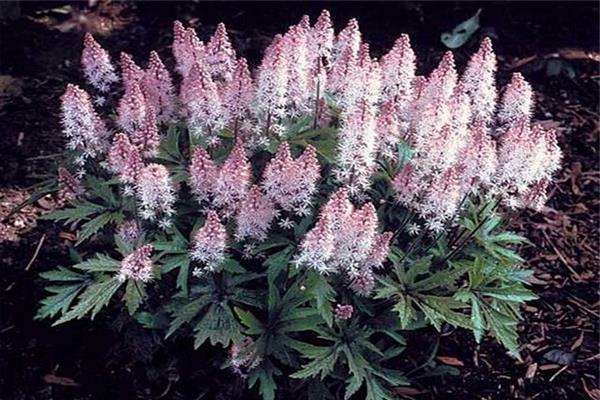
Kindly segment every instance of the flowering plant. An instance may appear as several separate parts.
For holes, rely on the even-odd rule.
[[[121,53],[119,75],[108,52],[87,33],[81,60],[88,91],[70,83],[61,99],[62,121],[68,148],[55,185],[66,207],[46,217],[78,227],[74,266],[41,273],[50,282],[38,318],[56,318],[56,324],[95,315],[110,304],[123,304],[133,320],[168,337],[193,335],[195,348],[209,344],[226,348],[225,361],[266,399],[274,399],[278,387],[312,398],[327,398],[341,389],[347,399],[360,392],[366,399],[392,399],[393,387],[409,382],[399,367],[406,344],[402,332],[432,326],[439,331],[448,326],[470,329],[478,342],[487,333],[495,337],[517,358],[519,303],[536,298],[524,285],[529,275],[513,247],[528,241],[505,229],[505,216],[511,209],[544,206],[546,187],[561,161],[555,132],[530,122],[533,105],[532,87],[517,73],[499,96],[495,82],[496,62],[490,39],[485,39],[460,76],[449,51],[428,76],[416,76],[416,60],[408,36],[403,34],[380,60],[373,59],[354,19],[336,35],[326,10],[312,26],[306,17],[270,43],[255,74],[233,48],[222,23],[206,44],[192,30],[175,21],[172,50],[176,74],[169,72],[156,52],[151,52],[146,68],[140,68],[129,54]],[[88,249],[101,247],[105,251],[92,255]],[[102,118],[97,110],[105,111],[113,118]]]

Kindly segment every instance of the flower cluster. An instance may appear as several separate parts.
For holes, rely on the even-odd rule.
[[[357,294],[366,295],[372,290],[374,283],[373,270],[381,267],[386,259],[392,234],[390,232],[382,233],[377,232],[379,223],[375,208],[372,203],[366,203],[358,209],[349,201],[349,194],[347,189],[339,189],[330,198],[321,211],[316,224],[306,235],[300,246],[300,252],[295,259],[296,265],[312,267],[322,273],[338,272],[343,273],[350,282],[352,288]]]
[[[86,33],[84,37],[84,46],[81,57],[81,63],[85,78],[89,84],[101,92],[108,92],[112,84],[118,81],[114,66],[111,61],[108,52],[95,41],[91,34]]]
[[[193,239],[191,256],[193,260],[203,263],[203,267],[196,267],[193,271],[194,275],[199,276],[208,271],[214,271],[218,269],[225,258],[225,251],[227,247],[227,234],[225,226],[221,223],[218,214],[213,211],[209,211],[206,218],[204,225],[194,234]]]
[[[140,213],[141,217],[149,221],[159,220],[159,224],[164,227],[170,226],[170,218],[175,212],[173,207],[175,200],[174,188],[170,178],[168,170],[165,166],[158,164],[148,164],[140,170],[139,174],[135,182],[136,195],[139,203]]]
[[[123,281],[130,279],[137,281],[146,282],[152,279],[153,264],[151,258],[154,249],[152,245],[146,244],[125,257],[121,262],[118,277],[119,280]]]

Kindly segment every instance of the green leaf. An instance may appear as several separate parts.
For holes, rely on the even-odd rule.
[[[472,17],[464,21],[458,25],[450,32],[444,32],[441,36],[441,40],[445,46],[451,49],[455,49],[460,47],[465,44],[468,40],[479,28],[479,16],[481,12],[480,8]]]
[[[326,322],[331,327],[333,323],[333,302],[335,298],[335,291],[328,281],[326,277],[316,272],[311,272],[310,276],[306,283],[306,292],[309,297],[315,299],[317,309],[321,316]]]
[[[67,223],[73,223],[89,217],[93,215],[106,210],[105,206],[100,205],[86,201],[82,202],[76,203],[74,207],[54,211],[38,218],[45,220],[50,220],[59,221],[63,220]]]
[[[77,284],[57,286],[51,286],[44,288],[49,292],[55,294],[45,298],[41,301],[41,305],[34,319],[52,318],[59,314],[64,314],[68,309],[77,296],[85,286],[82,282]]]
[[[74,268],[88,272],[115,272],[119,270],[120,265],[119,261],[113,259],[104,254],[99,253],[95,255],[95,257],[91,258],[73,266]]]
[[[143,283],[132,280],[129,280],[127,283],[124,297],[129,314],[132,315],[138,310],[144,299],[146,295],[145,287]]]
[[[267,268],[267,277],[269,285],[273,285],[278,276],[284,271],[288,268],[294,249],[292,246],[287,246],[286,248],[269,256],[264,263]]]
[[[185,323],[188,323],[194,319],[201,311],[205,307],[210,304],[212,298],[209,294],[205,294],[186,304],[176,303],[173,308],[172,317],[174,317],[164,338],[168,338]]]
[[[246,333],[250,335],[258,335],[264,332],[264,327],[262,323],[249,311],[244,310],[238,307],[234,307],[235,314],[236,314],[243,325],[247,328]]]
[[[78,233],[78,239],[75,245],[76,246],[80,244],[96,233],[110,223],[121,223],[124,217],[121,212],[106,212],[108,213],[103,213],[84,223]]]
[[[101,282],[95,283],[87,287],[85,291],[79,296],[78,303],[66,313],[57,321],[52,325],[58,325],[74,319],[80,319],[91,311],[91,318],[93,319],[102,308],[106,306],[116,292],[121,286],[123,282],[115,278],[111,278]]]
[[[251,388],[256,384],[257,380],[259,384],[259,392],[263,399],[264,400],[274,400],[277,387],[271,370],[266,370],[260,367],[252,370],[249,375],[248,383],[250,388]]]
[[[400,320],[401,328],[406,329],[410,326],[411,322],[416,319],[416,312],[412,305],[412,301],[403,295],[400,295],[398,301],[393,309],[398,315]]]
[[[231,309],[227,305],[219,304],[212,304],[206,313],[194,328],[194,348],[198,349],[208,338],[213,346],[218,343],[225,347],[229,346],[233,342],[237,342],[242,339],[241,326],[235,318]]]

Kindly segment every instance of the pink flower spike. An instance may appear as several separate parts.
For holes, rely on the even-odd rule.
[[[387,54],[382,57],[381,64],[383,79],[383,90],[386,98],[395,100],[400,114],[406,112],[408,106],[413,98],[413,82],[415,77],[416,65],[416,57],[412,49],[409,36],[403,33],[396,41],[393,47]]]
[[[209,196],[213,193],[218,177],[218,173],[217,169],[206,150],[201,147],[194,148],[190,168],[190,186],[197,200],[201,202],[209,199]]]
[[[339,33],[335,39],[333,48],[334,58],[334,62],[335,64],[348,49],[351,54],[357,54],[362,40],[358,22],[355,18],[349,20],[345,28]]]
[[[127,184],[135,184],[138,174],[143,165],[142,159],[138,149],[131,143],[127,135],[123,133],[117,133],[113,139],[113,143],[109,151],[107,159],[110,169],[119,175],[120,181]]]
[[[420,180],[413,164],[409,163],[402,168],[393,180],[392,185],[395,190],[399,202],[405,206],[414,210],[418,207],[416,201],[420,193],[422,185],[422,181]]]
[[[236,65],[236,53],[232,46],[225,27],[224,23],[219,23],[214,33],[206,47],[206,61],[210,69],[211,77],[217,81],[224,82],[230,81]]]
[[[311,39],[309,44],[311,47],[311,56],[316,59],[320,58],[324,58],[327,66],[330,63],[332,55],[334,38],[334,31],[329,11],[327,10],[323,10],[317,20],[310,33]]]
[[[362,272],[358,275],[350,277],[350,283],[349,288],[356,294],[360,296],[366,297],[370,295],[373,290],[375,286],[375,277],[372,271],[368,270]]]
[[[196,261],[200,262],[204,264],[204,268],[196,267],[193,272],[194,276],[199,276],[206,272],[212,272],[218,270],[225,259],[225,251],[227,247],[227,234],[225,226],[221,223],[219,217],[215,211],[209,211],[204,224],[193,236],[192,245],[191,258]]]
[[[250,188],[245,198],[243,199],[236,217],[237,228],[236,233],[236,239],[240,241],[248,238],[262,241],[266,239],[268,230],[277,213],[271,200],[262,193],[259,186],[253,184]]]
[[[141,79],[144,75],[144,71],[134,62],[133,58],[129,54],[122,52],[120,55],[120,62],[122,74],[122,80],[123,86],[126,92],[129,91],[134,84],[139,84]]]
[[[223,100],[223,104],[227,109],[229,117],[234,120],[234,131],[237,128],[240,120],[246,117],[253,97],[254,91],[253,83],[251,78],[246,59],[241,58],[237,61],[232,78],[227,84],[224,91]]]
[[[341,304],[337,304],[335,308],[335,310],[334,314],[336,319],[339,320],[347,320],[351,318],[353,314],[354,310],[353,306],[351,305]]]
[[[118,278],[121,282],[129,279],[136,281],[145,282],[151,281],[152,277],[153,264],[151,258],[154,249],[152,245],[146,244],[125,257],[121,262]]]
[[[232,150],[225,162],[221,167],[219,171],[219,177],[215,185],[214,194],[214,204],[218,207],[225,208],[228,212],[232,212],[236,210],[239,204],[247,194],[252,174],[250,163],[246,155],[243,143],[238,139]]]
[[[533,91],[530,85],[520,73],[514,73],[510,82],[506,87],[499,103],[498,112],[497,116],[499,125],[504,125],[512,123],[522,118],[530,119],[534,104]]]
[[[86,80],[92,86],[102,92],[108,92],[110,85],[118,80],[113,64],[111,62],[108,52],[98,44],[90,33],[86,33],[84,37],[84,46],[81,57],[81,63]]]
[[[184,105],[187,124],[193,135],[204,138],[210,146],[218,144],[218,131],[224,127],[227,119],[225,113],[225,109],[222,104],[216,84],[211,80],[209,71],[206,66],[196,63],[191,68],[188,75],[184,79],[181,88],[181,100]]]
[[[334,271],[334,266],[329,262],[334,251],[334,238],[328,219],[321,217],[310,231],[307,232],[300,245],[300,251],[294,260],[295,264],[299,267],[308,267],[314,269],[322,274],[327,274]]]
[[[148,158],[155,157],[158,153],[160,142],[156,118],[153,109],[149,107],[147,111],[141,128],[136,130],[132,136],[132,141],[138,148],[144,158]]]
[[[486,37],[482,42],[478,51],[471,58],[461,80],[464,86],[465,90],[469,95],[474,121],[480,120],[487,124],[492,120],[495,111],[497,94],[495,81],[495,77],[497,69],[496,57],[492,48],[492,43],[490,39]]]
[[[319,218],[327,220],[333,232],[339,231],[343,226],[345,222],[351,215],[353,211],[353,206],[349,199],[349,194],[347,188],[341,188],[332,194],[327,202],[322,209]]]
[[[367,258],[365,267],[371,269],[378,269],[383,267],[383,264],[387,259],[390,247],[390,243],[393,233],[391,232],[384,232],[386,233],[377,234],[374,239],[372,247],[369,255]]]
[[[136,182],[136,190],[137,198],[139,202],[140,214],[143,219],[152,221],[160,219],[159,224],[164,228],[170,226],[170,217],[176,212],[173,208],[175,201],[175,192],[167,168],[159,164],[149,164],[141,169]]]
[[[156,119],[159,124],[167,123],[172,119],[174,112],[174,101],[175,101],[173,84],[169,73],[156,52],[152,51],[150,54],[148,66],[142,77],[141,84],[141,88],[147,102],[154,110],[156,114]]]
[[[517,207],[522,208],[529,208],[539,212],[543,209],[548,197],[547,193],[550,180],[547,178],[543,178],[532,186],[524,193],[518,198],[518,203]]]
[[[120,127],[128,133],[131,134],[135,133],[138,129],[142,129],[146,120],[147,108],[148,107],[144,96],[138,83],[134,81],[120,100],[117,109],[117,120]]]
[[[81,152],[76,160],[77,165],[83,166],[88,158],[95,158],[96,156],[105,152],[108,145],[107,138],[109,133],[104,123],[95,111],[90,98],[86,92],[75,85],[68,84],[65,92],[61,98],[61,123],[63,127],[63,132],[69,141],[67,145],[69,149]]]
[[[397,103],[393,98],[384,102],[380,108],[376,123],[377,137],[377,141],[379,144],[378,152],[384,157],[389,160],[393,160],[397,159],[397,147],[403,134],[404,130],[401,130],[400,123],[398,119],[397,108]]]

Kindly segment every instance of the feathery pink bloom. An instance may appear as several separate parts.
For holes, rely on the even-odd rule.
[[[383,103],[380,107],[376,122],[377,141],[379,144],[378,149],[378,153],[382,155],[385,159],[393,160],[397,159],[397,146],[404,135],[405,129],[401,128],[397,110],[397,103],[392,97]]]
[[[332,194],[327,202],[323,207],[320,214],[320,218],[326,218],[333,232],[341,230],[344,223],[352,214],[353,210],[353,206],[349,199],[349,191],[345,188],[341,188]]]
[[[148,106],[145,98],[138,83],[134,81],[125,92],[123,96],[119,101],[117,112],[118,117],[117,120],[120,127],[128,133],[132,134],[143,127],[146,119],[146,115],[148,111]]]
[[[266,196],[262,193],[259,186],[253,184],[250,188],[246,196],[242,201],[237,214],[236,219],[237,230],[236,231],[236,239],[240,241],[249,238],[261,241],[266,239],[268,230],[272,222],[276,215],[276,211],[273,202]]]
[[[428,76],[422,95],[428,100],[439,98],[446,100],[450,99],[454,93],[457,82],[457,74],[453,54],[449,51],[445,53],[436,69]]]
[[[352,195],[356,195],[366,190],[370,185],[371,181],[371,177],[375,169],[375,158],[377,150],[377,136],[375,120],[372,109],[365,100],[356,106],[352,112],[346,119],[342,121],[342,126],[338,134],[337,155],[335,175],[339,182],[349,187]]]
[[[107,143],[108,131],[104,123],[95,111],[89,96],[86,92],[75,85],[68,84],[65,92],[61,98],[61,122],[65,136],[69,139],[68,146],[69,149],[81,152],[76,161],[78,165],[82,166],[85,162],[87,158],[94,158],[105,151],[107,147]]]
[[[375,239],[378,222],[376,211],[372,203],[367,203],[360,208],[352,210],[351,215],[344,220],[340,222],[340,228],[335,233],[335,249],[333,257],[333,261],[339,271],[344,271],[350,276],[354,276],[364,268],[371,251]]]
[[[143,158],[155,157],[158,153],[160,142],[156,118],[153,108],[149,107],[147,109],[145,117],[141,127],[134,132],[132,136],[132,141],[138,148]]]
[[[131,55],[121,51],[120,58],[120,63],[122,74],[122,83],[124,88],[126,92],[129,91],[134,84],[139,84],[144,75],[144,71],[135,63]]]
[[[130,141],[127,135],[123,133],[118,133],[114,136],[112,145],[109,151],[107,159],[110,169],[119,175],[119,179],[122,183],[129,184],[134,184],[143,165],[142,159],[139,150]]]
[[[492,178],[496,171],[497,165],[496,143],[487,131],[487,128],[484,121],[480,120],[476,120],[470,127],[470,136],[461,157],[461,162],[465,167],[465,177],[470,180],[472,186],[472,190],[476,190],[477,186],[475,183],[479,182],[487,185],[491,184]]]
[[[262,357],[257,354],[257,350],[254,342],[252,338],[248,336],[244,336],[242,340],[232,345],[229,351],[229,362],[233,370],[238,374],[242,376],[246,376],[246,371],[250,371],[260,364]]]
[[[232,46],[225,27],[224,23],[219,23],[213,35],[210,39],[206,47],[206,59],[212,78],[219,82],[227,82],[231,80],[233,72],[236,66],[236,53]]]
[[[214,188],[214,198],[213,203],[218,207],[223,207],[229,212],[236,210],[239,204],[247,194],[249,188],[252,175],[251,165],[246,155],[243,143],[238,140],[219,171],[219,175]]]
[[[304,16],[300,23],[291,27],[282,39],[285,47],[284,51],[287,57],[288,73],[287,95],[288,109],[288,113],[293,116],[309,113],[312,105],[311,98],[315,95],[311,86],[311,74],[313,65],[311,63],[311,54],[309,53],[310,27],[307,16]]]
[[[233,120],[235,125],[239,124],[239,120],[245,118],[248,112],[254,93],[254,88],[247,62],[245,58],[240,58],[236,63],[231,80],[227,82],[223,94],[223,105],[226,107],[228,116]],[[234,129],[239,126],[234,126]]]
[[[382,75],[382,82],[384,98],[391,99],[395,101],[400,118],[406,121],[406,117],[402,115],[406,112],[410,103],[413,99],[413,82],[415,77],[416,63],[416,57],[412,49],[409,36],[403,33],[396,41],[390,51],[382,57],[381,63]]]
[[[151,51],[150,54],[148,66],[141,79],[141,88],[147,102],[154,110],[158,123],[167,123],[172,119],[174,112],[174,89],[172,81],[168,71],[155,51]]]
[[[184,79],[181,88],[181,99],[186,111],[186,119],[188,127],[195,136],[203,137],[207,141],[209,145],[216,145],[218,142],[218,131],[225,127],[226,121],[225,110],[220,99],[216,84],[212,80],[207,67],[197,63],[192,66],[188,74]]]
[[[416,209],[416,202],[420,194],[423,183],[418,174],[412,162],[403,166],[402,168],[394,178],[392,185],[395,190],[398,201],[405,206],[412,209]]]
[[[145,282],[151,281],[152,277],[153,264],[151,258],[154,249],[152,245],[146,244],[125,257],[121,262],[118,278],[121,282],[129,279],[136,281]]]
[[[138,224],[135,220],[129,220],[122,223],[117,226],[116,234],[120,240],[131,245],[135,244],[140,237],[142,233],[140,231]]]
[[[330,14],[328,10],[322,10],[315,24],[310,31],[311,38],[309,42],[311,49],[310,53],[313,58],[324,58],[326,65],[330,63],[332,55],[334,38],[335,36]]]
[[[378,269],[382,267],[384,263],[387,259],[390,247],[390,243],[393,233],[391,232],[385,232],[380,234],[376,234],[373,240],[373,244],[369,255],[366,259],[365,266],[362,268],[366,267],[370,269]]]
[[[92,86],[102,92],[107,92],[111,84],[118,81],[114,66],[111,62],[108,52],[100,45],[96,42],[91,34],[86,33],[84,37],[84,46],[81,57],[81,63],[86,81]]]
[[[80,179],[71,174],[67,169],[63,167],[59,167],[57,173],[58,171],[58,196],[59,200],[67,201],[71,201],[82,195],[85,191]]]
[[[514,73],[510,82],[505,88],[498,106],[497,121],[500,126],[512,123],[522,118],[530,119],[534,103],[533,91],[530,85],[520,73]]]
[[[346,26],[336,37],[333,46],[334,63],[336,63],[345,52],[346,50],[350,50],[350,53],[357,54],[362,40],[358,22],[355,18],[349,20]]]
[[[479,50],[471,58],[461,80],[464,86],[466,92],[470,98],[470,102],[474,120],[480,120],[486,123],[490,123],[494,115],[497,94],[495,80],[497,68],[496,58],[492,46],[491,39],[486,37],[481,43]]]
[[[259,127],[265,131],[267,137],[272,132],[279,133],[278,121],[285,115],[285,109],[287,102],[288,68],[288,57],[286,53],[286,45],[285,41],[281,35],[276,35],[270,45],[266,50],[261,64],[258,69],[256,83],[255,106],[255,114],[264,126]]]
[[[204,264],[204,268],[197,267],[193,270],[193,275],[198,276],[205,272],[212,272],[217,270],[223,262],[225,258],[225,253],[227,246],[227,234],[225,226],[221,223],[219,217],[215,211],[208,211],[204,225],[194,234],[192,244],[191,258],[196,261],[200,262]]]
[[[419,213],[426,222],[427,226],[431,231],[440,232],[444,227],[444,223],[455,216],[464,193],[464,181],[461,179],[464,172],[464,166],[457,164],[442,172],[432,180],[430,186],[425,194],[420,208]]]
[[[298,214],[302,215],[307,214],[312,201],[313,196],[316,191],[316,185],[320,177],[320,168],[314,147],[309,145],[305,150],[302,155],[295,160],[292,158],[287,141],[283,142],[279,147],[277,153],[268,163],[263,174],[262,186],[268,196],[282,208],[287,211],[293,211]]]
[[[184,28],[180,21],[175,21],[173,27],[174,41],[172,47],[173,55],[176,61],[176,70],[184,77],[186,76],[194,64],[198,63],[203,64],[206,62],[206,49],[203,42],[199,40],[195,31],[193,28]]]
[[[175,192],[167,169],[164,165],[156,164],[149,164],[142,168],[139,172],[136,183],[136,190],[137,198],[139,202],[140,214],[143,219],[152,221],[160,219],[159,223],[163,227],[168,227],[170,224],[169,218],[175,213],[173,207],[175,200]]]
[[[370,295],[373,290],[375,286],[375,277],[373,272],[369,270],[364,270],[360,274],[350,277],[349,288],[356,294],[360,296],[366,297]]]
[[[196,147],[192,155],[190,170],[190,186],[198,201],[203,201],[208,200],[210,195],[212,194],[218,178],[218,171],[207,151],[201,147]]]
[[[325,217],[321,216],[317,221],[314,227],[306,233],[300,244],[300,250],[294,260],[295,264],[300,267],[306,266],[315,270],[322,274],[326,274],[334,271],[334,266],[329,262],[334,251],[334,237],[330,225],[330,221]]]
[[[533,185],[517,198],[517,208],[529,208],[538,211],[542,210],[547,200],[547,192],[550,181],[548,178],[543,178]]]
[[[353,314],[354,310],[353,306],[348,304],[337,304],[335,308],[334,314],[336,319],[339,320],[347,320],[351,318]]]
[[[498,150],[498,169],[493,181],[505,196],[513,192],[520,193],[526,192],[530,186],[545,178],[550,178],[552,174],[559,169],[562,155],[556,139],[556,132],[552,130],[547,130],[536,124],[531,129],[526,118],[522,118],[511,125],[501,138]]]

